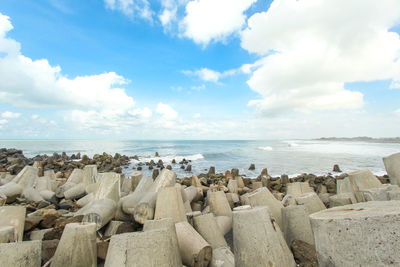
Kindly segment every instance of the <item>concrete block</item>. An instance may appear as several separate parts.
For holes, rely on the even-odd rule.
[[[251,267],[263,266],[292,267],[296,266],[293,256],[288,247],[279,228],[278,224],[274,224],[270,215],[269,208],[266,206],[261,206],[250,209],[245,209],[233,212],[233,235],[235,262],[235,266],[240,267],[246,266]]]
[[[53,259],[51,263],[51,267],[65,267],[63,266],[75,267],[82,266],[93,267],[97,266],[97,257],[96,234],[96,225],[93,223],[71,223],[66,225],[64,231],[62,235]]]
[[[315,213],[310,215],[311,223],[314,235],[319,266],[383,266],[396,266],[400,265],[400,254],[395,252],[400,251],[399,232],[400,234],[400,201],[372,201],[337,207]]]
[[[29,241],[10,243],[0,243],[0,262],[2,266],[23,267],[41,267],[41,248],[42,242],[37,240],[33,241]]]
[[[275,198],[271,192],[265,187],[262,187],[251,193],[248,196],[250,204],[253,207],[262,206],[266,206],[268,207],[270,212],[273,219],[277,222],[281,229],[283,228],[281,210],[283,208],[283,204]]]
[[[312,231],[311,224],[309,218],[309,213],[304,205],[297,205],[293,206],[289,206],[282,209],[283,230],[286,242],[290,246],[293,240],[300,240],[312,245],[314,245],[314,237]]]
[[[391,184],[400,186],[400,153],[396,153],[384,158],[383,159],[384,165],[390,180]]]
[[[325,205],[323,203],[316,193],[312,192],[314,193],[309,193],[302,195],[304,196],[296,197],[296,201],[297,205],[304,205],[306,208],[308,213],[310,214],[326,209]]]
[[[0,227],[11,226],[14,228],[14,240],[18,241],[22,241],[23,237],[25,220],[26,208],[21,206],[2,206],[4,207],[0,207]]]

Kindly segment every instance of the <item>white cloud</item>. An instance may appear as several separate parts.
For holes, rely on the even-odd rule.
[[[204,84],[197,86],[191,86],[191,89],[196,91],[200,91],[205,89],[206,88]]]
[[[0,119],[0,125],[3,125],[8,123],[8,120],[4,119]]]
[[[16,113],[8,111],[4,111],[6,112],[1,113],[1,117],[4,118],[8,118],[13,119],[18,118],[22,115],[20,113]]]
[[[244,13],[256,0],[192,0],[186,6],[186,15],[180,23],[180,26],[183,36],[192,39],[195,43],[207,46],[212,40],[217,41],[223,41],[232,34],[242,29],[246,21],[246,16]]]
[[[195,113],[193,116],[193,118],[197,119],[200,118],[201,118],[201,114],[199,113]]]
[[[170,106],[166,104],[160,103],[157,106],[156,112],[162,116],[162,119],[164,119],[168,121],[176,120],[178,117],[178,113]]]
[[[0,53],[4,53],[5,57],[0,57],[0,102],[9,103],[15,106],[26,108],[58,107],[88,109],[93,108],[97,109],[110,108],[123,109],[127,110],[132,108],[135,103],[133,99],[126,94],[124,90],[117,86],[127,84],[127,80],[113,72],[106,73],[88,76],[78,76],[74,78],[68,78],[62,74],[60,66],[51,66],[46,59],[34,60],[21,54],[20,48],[20,44],[13,40],[6,37],[7,31],[11,30],[12,26],[8,17],[0,14]]]
[[[35,120],[39,118],[39,115],[35,114],[34,114],[30,117]]]
[[[400,117],[400,109],[398,109],[394,111],[394,114]]]
[[[359,108],[364,104],[362,93],[346,90],[344,83],[362,81],[370,81],[395,78],[396,72],[399,68],[400,44],[399,35],[388,30],[400,22],[400,1],[394,0],[380,1],[378,6],[374,0],[330,1],[302,0],[280,0],[272,3],[268,11],[254,14],[248,19],[248,26],[241,34],[241,44],[243,48],[250,52],[263,57],[254,64],[242,65],[242,71],[252,74],[248,82],[251,89],[260,94],[261,99],[252,101],[248,104],[256,107],[260,111],[268,114],[289,111],[306,111],[326,109]]]
[[[230,76],[231,76],[239,72],[241,70],[234,69],[222,72],[220,72],[206,68],[202,68],[194,71],[187,70],[183,70],[182,73],[189,76],[195,76],[199,78],[199,79],[203,81],[210,82],[219,83],[220,79]]]
[[[133,17],[138,16],[147,20],[152,21],[152,18],[153,12],[150,7],[150,3],[146,0],[104,0],[105,4],[106,7],[112,10],[115,10],[120,11],[125,15],[132,18]]]

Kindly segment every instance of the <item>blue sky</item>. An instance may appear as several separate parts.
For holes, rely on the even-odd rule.
[[[2,0],[0,4],[0,81],[0,138],[7,139],[89,139],[268,139],[311,138],[323,136],[399,136],[400,130],[400,2],[395,0],[380,1],[378,8],[373,0],[338,1],[328,0],[156,0],[92,0],[88,1],[68,0]]]

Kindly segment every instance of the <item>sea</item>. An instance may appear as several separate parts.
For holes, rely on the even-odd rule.
[[[207,172],[210,166],[214,166],[217,173],[222,173],[233,168],[238,168],[241,174],[251,178],[257,177],[263,168],[267,168],[270,176],[279,176],[283,173],[293,177],[303,173],[310,173],[318,175],[325,175],[332,172],[333,165],[338,164],[343,172],[349,172],[362,169],[368,169],[376,175],[384,175],[386,172],[383,164],[382,157],[400,152],[400,143],[380,143],[353,141],[305,140],[268,140],[264,141],[232,140],[204,140],[152,141],[124,140],[118,141],[96,140],[0,140],[0,147],[21,149],[26,157],[33,157],[39,154],[51,155],[55,152],[60,153],[65,152],[69,155],[78,153],[85,154],[91,157],[95,154],[100,154],[104,152],[111,154],[119,153],[123,155],[131,156],[138,155],[139,161],[131,160],[130,165],[122,170],[127,176],[134,172],[139,162],[147,162],[153,159],[156,163],[160,158],[166,167],[174,159],[178,162],[185,158],[191,161],[192,171],[188,172],[181,169],[179,164],[172,165],[173,169],[180,178]],[[144,165],[142,172],[147,175],[152,172]],[[250,164],[255,164],[255,170],[249,170]],[[154,157],[157,151],[161,157]]]

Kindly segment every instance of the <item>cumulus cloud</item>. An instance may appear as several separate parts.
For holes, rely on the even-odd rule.
[[[198,78],[203,81],[210,82],[219,83],[221,79],[235,74],[240,70],[234,69],[222,72],[220,72],[206,68],[202,68],[194,71],[187,70],[183,70],[182,73],[189,76],[194,76]]]
[[[396,0],[390,0],[380,1],[378,6],[374,0],[335,1],[295,0],[280,0],[272,3],[268,11],[256,13],[249,18],[247,28],[241,32],[241,45],[245,49],[262,57],[254,65],[250,64],[242,66],[242,70],[251,74],[248,84],[252,90],[260,94],[261,99],[251,101],[249,104],[261,112],[268,114],[289,111],[304,111],[347,108],[353,109],[362,107],[364,103],[362,93],[346,90],[344,83],[362,81],[370,81],[394,78],[399,67],[400,45],[399,35],[389,30],[400,22],[400,2]]]
[[[168,121],[176,120],[178,117],[178,113],[170,106],[166,104],[160,103],[157,105],[156,112],[161,115],[162,119],[164,119]]]
[[[16,113],[8,111],[6,111],[0,114],[0,116],[3,118],[15,119],[20,117],[21,115],[20,113]]]
[[[394,114],[400,117],[400,109],[398,109],[394,111]]]
[[[132,18],[136,16],[152,21],[152,18],[153,12],[150,7],[150,3],[146,0],[104,0],[106,8],[108,8],[112,10],[116,10],[121,12],[125,15]]]
[[[93,108],[111,108],[127,110],[132,108],[135,103],[133,99],[126,94],[124,90],[117,86],[127,84],[127,80],[113,72],[87,76],[78,76],[74,78],[68,78],[62,74],[60,66],[52,66],[46,59],[34,60],[23,55],[20,50],[20,44],[14,40],[6,37],[7,32],[13,28],[8,17],[0,14],[0,52],[6,55],[0,58],[0,102],[9,103],[18,107],[29,108],[56,107],[88,109]]]
[[[207,46],[212,40],[217,41],[223,41],[232,34],[242,29],[246,21],[246,16],[244,13],[256,0],[194,0],[187,3],[186,8],[186,15],[180,23],[180,26],[183,36],[193,40],[195,43]]]

